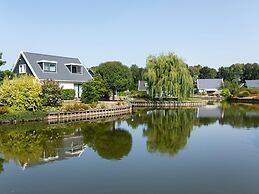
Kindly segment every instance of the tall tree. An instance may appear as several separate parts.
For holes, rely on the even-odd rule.
[[[212,79],[216,78],[217,74],[217,72],[214,68],[210,68],[207,66],[205,66],[201,68],[200,71],[199,78],[202,79]]]
[[[187,66],[182,59],[177,56],[177,55],[173,53],[169,53],[165,55],[163,54],[159,56],[149,56],[147,59],[147,71],[146,75],[148,80],[149,92],[152,98],[156,98],[156,97],[160,98],[175,97],[179,100],[185,99],[191,96],[193,92],[193,81]]]
[[[114,61],[109,61],[111,62],[106,62],[101,64],[97,67],[95,68],[95,72],[100,75],[106,83],[109,90],[111,90],[113,94],[113,99],[114,99],[116,92],[124,91],[128,89],[129,89],[130,85],[131,85],[132,81],[131,73],[129,68],[121,63],[122,62]]]
[[[189,69],[190,73],[194,80],[195,81],[199,78],[200,72],[200,71],[202,68],[202,66],[198,64],[198,65],[193,66],[189,66]]]
[[[138,86],[138,82],[139,80],[143,80],[144,76],[144,68],[139,68],[136,64],[132,64],[134,65],[131,65],[130,69],[132,77],[132,84],[131,89],[136,90]]]

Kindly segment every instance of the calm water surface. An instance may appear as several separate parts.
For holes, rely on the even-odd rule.
[[[192,193],[202,194],[212,193],[229,194],[250,193],[259,194],[259,105],[232,105],[224,104],[222,105],[210,105],[197,109],[178,109],[140,110],[131,115],[113,120],[104,120],[96,122],[84,122],[65,124],[49,125],[42,123],[36,123],[13,126],[0,126],[0,194],[14,193],[21,194],[62,194],[109,193],[113,194],[136,193],[142,194],[173,193]]]

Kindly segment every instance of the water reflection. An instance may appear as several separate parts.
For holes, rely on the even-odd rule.
[[[0,152],[7,161],[13,160],[24,170],[29,167],[59,160],[62,160],[73,157],[78,157],[89,147],[98,153],[102,158],[112,160],[110,159],[118,160],[128,155],[132,146],[132,138],[129,132],[121,128],[117,129],[114,125],[115,122],[108,122],[94,123],[87,122],[83,123],[66,124],[50,126],[45,124],[40,124],[38,130],[34,124],[25,124],[20,127],[14,126],[14,129],[7,130],[0,127]],[[0,158],[0,173],[3,169],[3,162],[5,161]]]
[[[169,109],[165,110],[159,110],[145,111],[141,113],[137,114],[131,119],[127,121],[129,125],[136,127],[136,123],[144,124],[143,134],[147,139],[147,150],[152,153],[157,152],[164,154],[168,154],[173,155],[177,154],[182,148],[184,148],[187,143],[188,138],[189,138],[194,125],[197,113],[197,109]]]
[[[74,157],[80,157],[87,149],[91,149],[97,153],[101,158],[109,160],[120,160],[129,155],[132,148],[132,137],[129,129],[135,129],[140,128],[145,138],[147,151],[151,153],[159,153],[174,156],[187,145],[189,139],[194,126],[200,127],[204,125],[210,125],[217,122],[222,125],[230,125],[236,128],[242,128],[247,129],[259,127],[259,105],[239,104],[228,104],[224,103],[219,105],[210,105],[205,107],[197,108],[154,110],[147,110],[143,109],[132,115],[128,118],[120,121],[83,122],[66,124],[48,125],[44,123],[33,123],[20,125],[6,126],[0,126],[0,174],[3,170],[3,163],[13,160],[24,169],[37,165],[48,163],[54,161],[62,160]],[[121,122],[123,127],[125,122],[131,127],[128,129],[118,128],[115,127]]]

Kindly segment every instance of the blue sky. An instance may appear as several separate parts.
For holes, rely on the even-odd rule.
[[[151,54],[159,54],[163,52],[174,52],[183,58],[190,65],[199,64],[213,67],[226,66],[240,62],[259,62],[259,0],[253,0],[127,0],[102,0],[87,1],[71,0],[67,1],[55,0],[34,1],[30,0],[2,0],[0,4],[1,14],[0,49],[3,53],[3,57],[7,62],[6,68],[10,68],[14,64],[18,54],[21,50],[49,54],[77,57],[88,67],[95,66],[102,62],[110,60],[118,60],[127,65],[136,64],[144,67],[147,56]]]

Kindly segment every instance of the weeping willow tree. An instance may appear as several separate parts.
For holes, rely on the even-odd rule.
[[[149,56],[147,59],[147,70],[146,77],[148,82],[149,90],[149,95],[153,98],[165,98],[174,97],[181,101],[189,97],[193,94],[193,81],[187,66],[183,60],[173,53],[169,53],[165,55],[163,54],[159,56]]]

